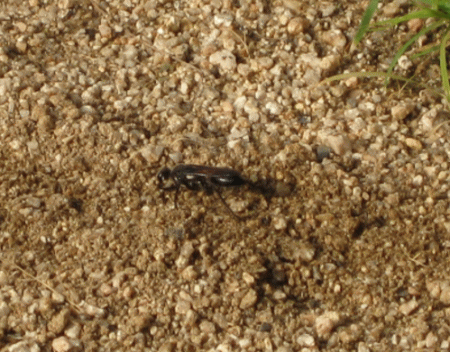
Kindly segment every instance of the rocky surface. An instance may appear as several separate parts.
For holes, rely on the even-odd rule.
[[[326,84],[323,80],[337,73],[385,70],[396,48],[424,25],[420,20],[368,36],[357,49],[350,45],[367,2],[251,1],[83,0],[4,0],[0,5],[0,345],[3,351],[264,351],[388,351],[449,349],[450,284],[449,123],[448,106],[435,91],[440,85],[438,59],[414,61],[405,55],[395,73],[420,76],[427,85],[404,86],[354,77]],[[156,173],[164,166],[188,163],[233,167],[250,180],[269,182],[276,190],[271,198],[243,188],[221,192],[227,203],[244,221],[236,221],[214,195],[181,191],[176,210],[173,206],[173,194],[157,189]],[[391,17],[407,12],[407,1],[397,1],[382,6],[380,15]],[[428,45],[434,38],[423,37],[416,45]]]

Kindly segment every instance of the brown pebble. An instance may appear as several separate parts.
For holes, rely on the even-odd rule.
[[[247,309],[253,307],[256,303],[258,299],[258,296],[256,291],[252,289],[250,289],[247,293],[242,299],[240,303],[240,308],[243,309]]]
[[[331,333],[340,320],[339,314],[336,312],[327,312],[316,318],[315,323],[315,328],[318,336],[322,338],[324,338],[329,337]]]
[[[309,21],[307,19],[299,17],[294,17],[296,18],[291,19],[288,24],[287,26],[287,30],[289,34],[294,35],[301,33],[302,33],[307,29],[309,25]]]
[[[52,347],[54,351],[59,352],[67,352],[72,350],[73,346],[69,339],[63,336],[57,338],[52,341]]]
[[[442,303],[446,304],[450,304],[450,287],[446,286],[442,288],[439,299]]]
[[[409,301],[401,305],[400,304],[399,310],[403,315],[407,316],[411,314],[417,309],[419,305],[417,301],[414,299],[413,299]]]
[[[407,22],[408,29],[412,32],[416,33],[422,28],[424,24],[424,20],[419,18],[415,18],[410,20]]]
[[[412,138],[406,138],[405,140],[405,144],[409,147],[416,150],[421,150],[422,148],[422,144],[419,140]]]
[[[409,103],[401,103],[397,105],[393,107],[392,106],[391,113],[393,118],[398,121],[404,120],[408,115],[412,113],[414,109],[414,105]]]
[[[70,310],[68,309],[64,309],[57,314],[53,316],[49,324],[48,325],[48,330],[56,335],[62,332],[65,328],[69,320],[70,314]]]

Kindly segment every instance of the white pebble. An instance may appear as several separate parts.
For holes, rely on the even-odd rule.
[[[333,330],[340,320],[339,314],[336,312],[327,312],[322,315],[316,318],[315,323],[315,327],[317,334],[320,338],[325,338],[329,336]]]
[[[430,131],[434,127],[437,116],[438,118],[439,113],[437,109],[433,108],[428,111],[422,115],[419,122],[419,126],[422,130],[426,131]]]
[[[269,110],[270,113],[277,116],[278,115],[282,112],[282,107],[278,104],[274,102],[268,102],[266,105],[266,109]]]
[[[276,290],[273,294],[273,298],[276,300],[280,301],[286,299],[287,296],[284,292],[280,290]]]
[[[69,339],[63,336],[57,338],[52,341],[52,347],[54,351],[59,352],[66,352],[71,350],[73,346]]]
[[[409,301],[401,305],[400,304],[399,311],[405,316],[407,316],[414,312],[418,307],[419,306],[418,302],[414,299],[413,299]]]
[[[221,69],[225,71],[233,71],[235,70],[237,65],[236,61],[236,57],[229,51],[227,50],[224,50],[213,53],[210,57],[209,60],[211,64],[220,66]]]
[[[64,334],[69,338],[74,339],[78,339],[80,336],[81,329],[80,325],[76,324],[69,326],[66,330],[65,328]]]
[[[423,183],[423,177],[422,175],[418,175],[414,177],[412,182],[414,186],[421,186]]]
[[[406,70],[411,69],[409,68],[413,67],[413,63],[411,61],[406,55],[402,55],[399,59],[398,61],[398,65],[401,69]]]
[[[40,352],[41,350],[37,343],[27,339],[24,340],[19,342],[8,346],[6,350],[4,351],[11,352]]]
[[[322,40],[326,43],[338,49],[343,49],[347,43],[347,40],[345,36],[342,32],[341,30],[335,29],[336,30],[331,30],[327,31],[322,34]]]
[[[241,348],[245,349],[249,347],[252,343],[250,339],[246,338],[242,339],[240,339],[238,343]]]
[[[234,104],[235,109],[238,110],[238,111],[243,109],[247,100],[247,97],[245,96],[240,96],[235,100],[233,106]]]
[[[339,66],[341,62],[341,58],[337,55],[328,55],[321,59],[320,64],[320,68],[326,71],[333,71]]]
[[[100,318],[105,316],[106,315],[106,311],[104,309],[96,307],[87,303],[84,301],[82,301],[79,305],[84,311],[84,313],[90,316],[100,317]]]
[[[307,347],[312,347],[316,344],[315,343],[314,337],[308,334],[303,334],[299,336],[296,341],[300,346]]]
[[[214,22],[215,26],[221,26],[230,27],[233,21],[233,16],[229,14],[218,14],[214,16]]]
[[[274,227],[277,230],[283,230],[287,228],[287,222],[285,218],[281,216],[278,216],[273,219]]]
[[[186,83],[188,82],[182,81],[180,85],[180,92],[183,94],[188,94],[189,92],[189,85]]]

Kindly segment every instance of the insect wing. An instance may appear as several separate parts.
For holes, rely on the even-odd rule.
[[[219,169],[220,171],[211,176],[211,182],[217,185],[222,186],[240,186],[246,183],[246,181],[237,171],[230,169],[226,169],[222,168],[224,169]]]

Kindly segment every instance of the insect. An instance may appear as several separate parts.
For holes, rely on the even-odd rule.
[[[181,164],[171,169],[165,167],[158,173],[157,177],[159,184],[159,188],[166,190],[175,190],[174,204],[177,208],[177,198],[179,189],[183,185],[189,189],[194,191],[198,191],[202,190],[209,194],[216,192],[224,205],[234,217],[239,218],[231,209],[225,201],[219,191],[220,187],[235,187],[250,184],[250,181],[245,179],[240,173],[235,170],[228,168],[215,167],[196,165],[187,165]],[[172,180],[172,184],[166,185],[168,180]]]

